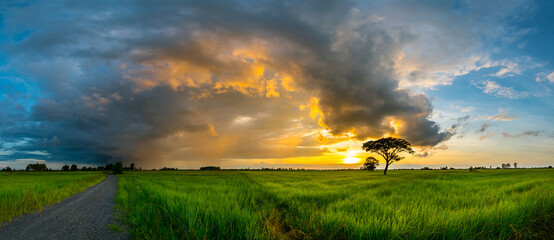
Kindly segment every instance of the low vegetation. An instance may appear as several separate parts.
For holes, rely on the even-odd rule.
[[[105,178],[105,174],[98,172],[0,172],[0,223],[8,221],[13,217],[39,210],[45,206],[59,201],[73,194],[81,191],[100,182]]]
[[[470,172],[466,170],[428,171],[391,171],[388,176],[364,171],[243,171],[198,171],[136,172],[120,175],[119,190],[116,200],[133,236],[138,239],[351,239],[544,239],[551,233],[554,210],[553,191],[554,170],[546,169],[513,169],[509,170],[482,170]]]

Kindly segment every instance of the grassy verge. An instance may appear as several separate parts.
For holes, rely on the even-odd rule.
[[[548,170],[482,170],[477,172],[459,171],[393,171],[388,175],[358,171],[225,172],[151,172],[129,173],[121,175],[117,200],[133,236],[140,239],[358,239],[535,239],[547,237],[552,227],[551,221],[554,210],[553,193],[554,171]]]
[[[17,216],[39,210],[48,205],[59,201],[98,183],[102,181],[106,175],[99,172],[72,172],[68,173],[62,172],[45,172],[41,173],[23,172],[14,172],[10,173],[0,173],[0,223],[8,221]]]
[[[138,173],[127,173],[118,176],[119,180],[119,188],[116,199],[125,215],[125,223],[129,226],[131,235],[138,239],[202,239],[206,238],[231,239],[266,239],[275,237],[271,230],[271,225],[264,222],[273,208],[271,201],[267,201],[268,197],[263,189],[258,185],[252,183],[243,173],[231,172],[142,172]]]

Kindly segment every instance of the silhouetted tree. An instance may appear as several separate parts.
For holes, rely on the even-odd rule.
[[[517,162],[514,162],[514,168],[517,168]]]
[[[87,171],[87,167],[85,166],[84,165],[81,169],[81,171]]]
[[[118,161],[120,162],[118,162],[113,165],[113,169],[112,169],[114,174],[122,174],[123,172],[123,166],[122,162]]]
[[[65,171],[69,171],[70,167],[68,165],[64,165],[63,167],[62,165],[62,170]]]
[[[374,171],[379,164],[379,162],[376,158],[372,157],[367,157],[365,161],[362,168],[369,171]]]
[[[375,153],[381,156],[385,161],[386,165],[384,171],[385,176],[389,166],[389,165],[402,159],[398,154],[402,152],[406,152],[411,154],[415,153],[414,152],[411,147],[410,143],[403,139],[390,137],[383,138],[373,141],[369,141],[364,143],[362,147],[365,151]]]
[[[135,170],[135,165],[136,164],[132,163],[130,165],[130,170],[133,171]]]
[[[73,164],[72,163],[70,170],[71,171],[77,171],[78,169],[77,165]]]
[[[6,167],[0,171],[5,171],[9,172],[13,170],[8,166]]]
[[[504,164],[503,162],[502,167],[503,168],[509,168],[512,166],[508,163],[506,163]]]
[[[110,163],[105,166],[105,170],[109,170],[108,171],[113,169],[113,164]]]

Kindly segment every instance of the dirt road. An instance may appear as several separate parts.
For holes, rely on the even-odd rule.
[[[14,218],[12,223],[4,223],[0,230],[0,239],[79,239],[127,239],[126,233],[111,231],[109,225],[114,223],[114,215],[113,202],[117,189],[117,177],[114,175],[108,175],[106,179],[100,183],[68,198],[59,203],[46,207],[42,212],[23,216],[18,218]]]

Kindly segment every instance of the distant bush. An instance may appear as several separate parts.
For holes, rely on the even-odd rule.
[[[71,171],[77,171],[78,169],[77,165],[73,164],[72,163],[70,170]]]
[[[201,167],[200,170],[207,171],[217,171],[222,169],[218,166],[204,166],[206,167]]]
[[[114,174],[122,174],[123,172],[123,166],[122,162],[118,161],[120,162],[118,162],[113,165],[113,169],[112,170]]]
[[[175,168],[172,168],[164,167],[159,170],[161,171],[176,171],[179,169]]]
[[[0,171],[5,171],[9,172],[13,170],[8,166],[8,167],[5,168]]]
[[[62,165],[62,170],[65,171],[69,171],[70,167],[68,165],[64,165],[63,167]]]
[[[425,167],[421,168],[421,170],[432,170],[432,169],[428,167]]]

